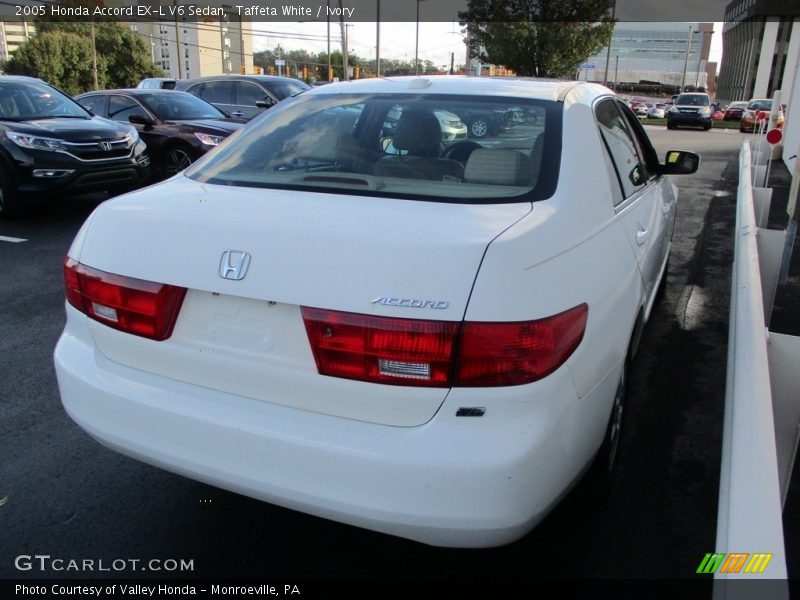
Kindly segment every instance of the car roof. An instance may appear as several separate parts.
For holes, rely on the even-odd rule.
[[[377,93],[386,94],[451,94],[455,95],[500,96],[561,101],[573,90],[580,90],[580,96],[591,98],[607,95],[614,95],[612,91],[600,85],[586,82],[523,78],[477,77],[443,75],[426,77],[413,76],[363,79],[354,81],[334,83],[304,91],[303,95],[323,95],[348,93],[367,94]]]
[[[288,81],[306,85],[302,80],[287,77],[266,75],[244,74],[221,74],[219,75],[213,75],[181,80],[176,80],[182,84],[224,79],[258,81],[269,82],[283,82]]]
[[[33,77],[20,75],[11,75],[1,74],[0,78],[3,79],[15,81],[32,82],[36,82],[44,84],[49,85],[47,82],[40,78]]]
[[[122,88],[120,89],[96,90],[85,92],[75,97],[79,97],[89,95],[114,93],[130,95],[141,95],[162,94],[169,95],[173,94],[192,95],[182,91],[157,88],[150,89],[146,88]]]

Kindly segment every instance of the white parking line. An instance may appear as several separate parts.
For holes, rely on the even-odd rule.
[[[17,238],[4,236],[0,236],[0,242],[6,242],[15,243],[26,242],[27,240],[28,239]]]

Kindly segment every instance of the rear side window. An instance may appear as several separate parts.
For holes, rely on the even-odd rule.
[[[108,118],[118,121],[127,122],[130,116],[136,115],[148,117],[147,111],[136,101],[129,97],[125,96],[112,95],[109,99],[108,110]]]
[[[236,97],[235,105],[255,107],[257,101],[264,101],[267,97],[267,93],[260,87],[253,83],[245,81],[239,81],[235,83]]]
[[[197,95],[207,102],[211,103],[226,104],[233,104],[233,82],[229,81],[211,81],[203,84],[199,93],[194,91],[194,88],[188,91]]]
[[[381,196],[463,203],[493,203],[540,200],[552,196],[557,184],[561,150],[562,104],[553,101],[442,95],[352,95],[328,95],[302,96],[277,106],[251,123],[236,140],[186,172],[187,176],[205,182],[237,186],[311,190],[337,194]],[[488,128],[477,138],[470,134],[467,121],[482,118]]]
[[[104,117],[106,115],[105,108],[107,95],[89,95],[89,96],[80,97],[79,104],[85,108],[92,111],[96,115]]]

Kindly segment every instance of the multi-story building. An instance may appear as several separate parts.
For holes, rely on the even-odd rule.
[[[740,100],[771,97],[774,91],[781,89],[784,93],[782,102],[787,104],[793,85],[794,76],[800,55],[800,6],[791,2],[783,4],[777,11],[773,0],[735,0],[727,5],[725,11],[725,24],[723,32],[723,55],[719,78],[718,98],[724,103]],[[781,17],[775,14],[786,14]]]
[[[151,22],[130,23],[131,29],[144,38],[151,49],[151,57],[154,63],[161,67],[170,78],[184,79],[229,73],[253,72],[252,24],[243,22],[232,5],[213,3],[226,9],[222,20],[188,18],[184,16]],[[172,6],[172,2],[162,0],[162,4]],[[178,4],[186,3],[182,0]]]
[[[708,88],[714,78],[707,73],[714,63],[708,62],[714,23],[655,22],[651,23],[619,22],[615,26],[610,45],[593,56],[584,63],[580,78],[609,83],[652,83],[683,88]]]
[[[18,48],[21,44],[29,39],[34,34],[35,30],[32,24],[26,21],[18,21],[4,20],[0,19],[0,59],[5,60],[9,59],[12,52]]]

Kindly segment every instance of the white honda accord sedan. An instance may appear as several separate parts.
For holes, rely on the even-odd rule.
[[[584,473],[603,479],[614,473],[622,431],[627,368],[665,273],[676,211],[676,189],[666,174],[694,173],[700,163],[697,154],[671,150],[662,164],[630,108],[604,87],[578,82],[441,77],[368,80],[319,87],[280,104],[182,173],[162,183],[101,204],[81,228],[64,263],[67,323],[54,354],[62,401],[70,416],[95,439],[119,452],[188,477],[289,508],[434,545],[483,548],[512,542],[529,532]],[[494,136],[444,145],[436,113],[510,112],[523,115]]]

